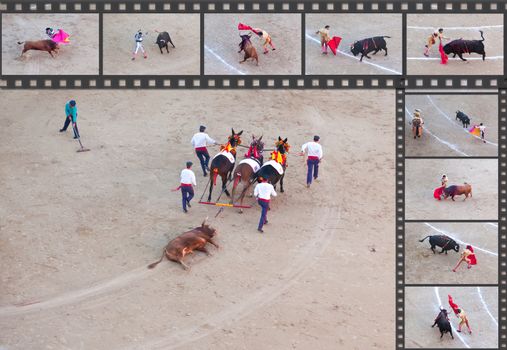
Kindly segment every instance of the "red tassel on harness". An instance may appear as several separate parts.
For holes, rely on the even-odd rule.
[[[218,168],[214,168],[216,169],[213,169],[213,185],[216,186],[216,181],[218,174]]]
[[[441,57],[441,64],[447,64],[448,58],[448,57],[445,53],[443,49],[442,43],[440,41],[439,46],[439,50]]]

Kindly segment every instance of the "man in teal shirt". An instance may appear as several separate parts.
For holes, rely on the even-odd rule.
[[[76,101],[74,100],[70,100],[65,106],[65,111],[66,117],[65,122],[63,128],[58,131],[62,132],[66,131],[70,123],[71,121],[72,123],[74,134],[74,139],[78,139],[79,137],[79,133],[77,125],[77,112]]]

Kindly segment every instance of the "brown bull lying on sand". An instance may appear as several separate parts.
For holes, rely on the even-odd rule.
[[[454,202],[454,196],[461,195],[465,195],[465,201],[468,196],[472,197],[472,187],[469,183],[464,183],[464,185],[453,185],[449,186],[444,189],[444,196],[446,200],[449,197],[449,195]]]
[[[18,46],[24,43],[24,47],[22,52],[21,55],[23,55],[26,51],[33,50],[47,51],[50,55],[54,58],[53,52],[57,53],[57,50],[59,50],[59,48],[58,44],[51,40],[39,40],[35,41],[30,41],[18,42]]]
[[[193,229],[182,234],[170,241],[164,249],[163,253],[160,260],[149,265],[148,268],[153,268],[161,262],[165,256],[170,260],[181,264],[186,269],[190,268],[181,260],[187,255],[193,253],[194,249],[210,255],[205,246],[208,242],[218,248],[220,247],[211,239],[216,235],[216,229],[212,228],[206,224],[206,220],[204,220],[201,226]]]

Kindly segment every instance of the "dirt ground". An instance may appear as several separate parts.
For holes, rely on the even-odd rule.
[[[498,289],[494,287],[407,287],[405,293],[405,347],[413,348],[498,348]],[[440,333],[437,326],[430,328],[438,314],[441,305],[449,312],[449,318],[453,331],[454,341],[447,332],[440,340]],[[452,296],[454,303],[463,308],[467,314],[472,333],[470,335],[465,325],[461,333],[457,332],[459,320],[455,315],[448,303],[448,294]]]
[[[406,220],[496,220],[498,216],[498,159],[406,159],[405,164],[406,169],[405,176],[406,195],[405,206],[406,210],[405,215]],[[440,186],[440,180],[443,174],[446,174],[449,180],[448,186],[453,185],[461,185],[465,182],[472,185],[472,193],[473,197],[466,200],[464,195],[456,196],[454,201],[449,198],[439,201],[433,197],[434,190]]]
[[[402,74],[402,16],[398,14],[311,14],[306,16],[305,52],[306,56],[306,74],[314,75],[363,74],[387,75]],[[360,55],[354,57],[350,50],[350,46],[354,41],[376,36],[383,36],[383,35],[392,37],[385,39],[387,44],[388,56],[385,56],[385,51],[380,51],[369,60],[365,57],[359,62]],[[338,48],[340,52],[335,57],[330,51],[328,55],[321,54],[320,37],[316,32],[326,25],[330,25],[330,35],[343,38]]]
[[[428,14],[408,14],[407,19],[407,73],[411,75],[503,75],[503,53],[504,49],[503,20],[503,15],[499,14],[444,14],[440,15]],[[444,66],[440,62],[440,55],[438,49],[438,42],[430,49],[430,57],[426,58],[423,54],[427,38],[438,28],[444,28],[444,36],[451,40],[444,40],[443,45],[453,40],[462,38],[468,40],[481,40],[479,30],[484,30],[486,61],[482,61],[482,56],[475,53],[462,55],[467,61],[462,61],[457,55],[455,59],[449,54],[449,61]]]
[[[212,75],[300,75],[302,70],[301,63],[301,14],[205,14],[205,74]],[[259,66],[250,59],[240,65],[244,57],[244,52],[238,53],[239,49],[238,45],[241,41],[240,34],[246,34],[250,32],[237,30],[238,23],[242,23],[252,27],[266,30],[271,36],[276,49],[273,52],[268,44],[269,54],[263,54],[263,41],[253,34],[251,39],[259,57]]]
[[[2,16],[2,75],[95,75],[99,73],[99,37],[98,14],[4,14]],[[21,58],[20,55],[23,49],[23,45],[17,45],[18,41],[49,39],[44,32],[46,27],[61,28],[70,34],[70,45],[63,45],[54,59],[46,52],[32,50],[27,52]]]
[[[104,74],[115,75],[200,75],[200,14],[105,14],[103,18],[104,34],[103,54],[104,66]],[[136,60],[131,60],[135,44],[134,36],[139,29],[148,33],[143,42],[148,58],[144,59],[141,51],[138,52]],[[164,47],[162,55],[156,41],[158,34],[155,30],[168,32],[176,48],[169,44],[169,55]]]
[[[406,235],[405,246],[405,255],[406,267],[405,271],[406,283],[411,284],[494,284],[498,283],[498,228],[496,223],[440,223],[428,222],[426,223],[406,223],[405,228]],[[429,235],[447,235],[460,244],[460,250],[458,254],[453,250],[443,254],[438,253],[442,250],[437,247],[435,255],[430,249],[429,238],[422,243],[418,241]],[[478,263],[468,270],[463,262],[455,272],[452,271],[459,259],[462,252],[465,248],[467,243],[473,246]]]
[[[0,265],[10,267],[0,270],[0,347],[8,349],[257,349],[261,343],[264,349],[306,349],[318,345],[318,349],[392,349],[394,345],[394,159],[394,91],[360,91],[227,91],[110,91],[63,90],[57,95],[50,91],[4,91],[0,96],[0,104],[13,112],[0,117],[0,183],[7,206],[0,207]],[[263,134],[269,148],[277,136],[287,137],[292,146],[284,189],[273,201],[264,235],[255,230],[261,212],[250,197],[246,202],[255,205],[243,214],[228,208],[216,218],[217,207],[197,204],[206,182],[196,167],[197,195],[188,214],[182,213],[180,193],[169,191],[178,185],[180,171],[188,159],[198,163],[189,141],[201,123],[207,125],[210,136],[224,143],[232,128],[244,130],[244,144],[252,133]],[[211,247],[211,258],[199,253],[189,257],[190,272],[167,260],[151,271],[145,266],[158,259],[167,241],[183,231],[199,224],[207,215],[218,232],[219,250]],[[301,145],[315,134],[319,134],[325,152],[318,182],[306,189],[304,158],[297,156]],[[80,137],[90,152],[76,153],[78,145],[69,132],[60,134],[64,103],[71,98],[78,100]],[[325,103],[331,98],[343,107],[338,109]],[[43,103],[53,97],[53,104]],[[372,308],[378,316],[370,317]],[[135,104],[123,103],[135,99]]]
[[[407,122],[405,130],[405,156],[498,156],[498,95],[427,95],[406,95],[406,116]],[[471,120],[471,127],[482,122],[487,127],[485,134],[487,143],[483,143],[481,139],[469,133],[467,128],[463,128],[462,123],[455,118],[457,109],[468,115]],[[414,139],[411,126],[409,124],[413,117],[413,113],[416,108],[420,109],[425,124],[421,138]]]

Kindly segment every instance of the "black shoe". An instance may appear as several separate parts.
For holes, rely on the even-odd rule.
[[[261,229],[258,229],[259,232],[263,233],[265,232]]]
[[[185,213],[189,212],[185,209],[183,209],[183,212]]]
[[[207,173],[204,173],[203,176],[206,177],[207,177]]]
[[[187,201],[187,205],[190,209],[191,207],[191,205],[189,201]]]
[[[77,139],[80,137],[75,136],[72,138]]]
[[[62,129],[59,130],[59,132],[65,132],[66,130],[62,128]]]

